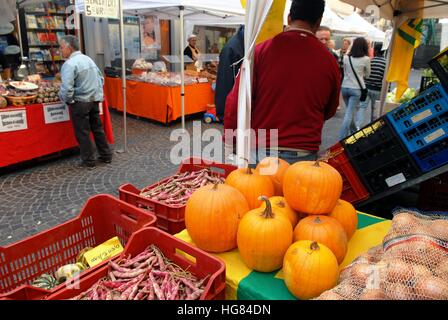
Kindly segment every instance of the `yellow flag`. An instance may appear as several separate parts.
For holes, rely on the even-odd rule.
[[[256,42],[257,44],[266,40],[272,38],[283,31],[283,20],[286,0],[274,0],[270,10],[259,35]],[[245,0],[241,0],[241,3],[244,9],[247,1]]]
[[[396,102],[398,102],[404,93],[408,88],[408,80],[414,54],[414,50],[419,46],[422,33],[423,19],[410,19],[403,23],[398,29],[393,45],[393,51],[387,76],[387,82],[396,82],[397,84]]]

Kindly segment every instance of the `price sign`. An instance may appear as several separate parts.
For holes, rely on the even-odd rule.
[[[58,103],[54,104],[43,104],[45,123],[48,124],[62,122],[69,121],[70,117],[67,105],[63,103]]]
[[[119,0],[84,0],[85,9],[84,14],[88,16],[103,18],[107,18],[118,19],[119,15],[118,8],[119,10]]]
[[[122,252],[123,248],[117,236],[103,243],[91,250],[85,253],[84,256],[89,266],[92,267],[100,263],[105,260],[110,258]]]
[[[27,124],[27,117],[25,109],[16,109],[9,111],[0,111],[0,132],[6,132],[24,130],[28,129]]]

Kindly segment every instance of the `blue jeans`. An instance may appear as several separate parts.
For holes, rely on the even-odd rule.
[[[277,157],[284,160],[290,164],[293,164],[300,161],[313,161],[317,160],[317,152],[314,152],[308,155],[298,156],[297,152],[291,151],[284,151],[272,152],[268,149],[261,149],[257,154],[256,150],[251,150],[251,164],[250,166],[254,168],[258,163],[266,157],[272,156]]]
[[[378,113],[379,111],[376,107],[376,100],[380,100],[381,92],[382,91],[377,91],[368,89],[368,93],[367,100],[364,102],[360,102],[360,113],[362,110],[362,115],[364,118],[364,113],[370,102],[371,112],[371,122],[372,122],[377,119],[378,119],[379,115]]]
[[[341,140],[350,135],[355,131],[352,127],[353,120],[355,122],[355,126],[357,130],[360,128],[359,121],[363,119],[354,119],[355,113],[359,108],[360,99],[361,95],[361,89],[342,88],[342,94],[346,107],[345,113],[341,129],[339,135],[340,140]]]

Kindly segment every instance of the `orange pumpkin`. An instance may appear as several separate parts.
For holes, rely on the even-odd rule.
[[[339,221],[346,232],[348,241],[350,240],[357,229],[358,221],[358,216],[356,210],[351,203],[341,199],[337,201],[335,208],[328,216],[335,218]]]
[[[241,219],[238,230],[237,237],[237,242],[240,255],[243,261],[248,268],[261,272],[271,272],[280,269],[283,263],[283,258],[285,253],[292,242],[293,236],[293,229],[289,220],[284,214],[278,213],[271,206],[269,199],[265,197],[260,197],[265,203],[265,209],[259,208],[249,212]]]
[[[339,264],[341,264],[345,257],[348,245],[347,236],[343,227],[335,218],[320,215],[318,216],[309,216],[301,220],[294,229],[294,241],[307,240],[316,241],[325,245],[333,252],[336,257]]]
[[[272,197],[274,194],[274,187],[271,180],[268,176],[262,176],[253,171],[251,168],[241,168],[234,171],[230,173],[226,179],[225,183],[235,188],[241,192],[246,199],[248,203],[250,210],[254,209],[259,208],[262,202],[258,197],[263,196]]]
[[[257,173],[270,177],[271,180],[274,186],[274,196],[283,196],[283,185],[284,175],[287,169],[289,168],[290,164],[284,160],[276,157],[267,157],[260,161],[256,168]]]
[[[331,250],[324,245],[313,241],[305,240],[293,243],[287,251],[284,258],[283,267],[283,275],[285,283],[289,291],[296,297],[303,300],[313,298],[318,296],[324,292],[336,286],[339,275],[339,269],[337,260]]]
[[[269,199],[269,200],[273,209],[273,211],[280,214],[284,214],[289,219],[294,229],[298,222],[298,221],[304,217],[300,215],[291,208],[287,203],[285,197],[275,196],[270,198]],[[262,209],[266,208],[266,204],[267,203],[263,202],[260,208]]]
[[[187,231],[197,247],[210,252],[223,252],[237,248],[237,243],[236,239],[239,222],[243,215],[249,211],[249,207],[245,198],[239,191],[232,187],[224,184],[216,184],[214,185],[207,185],[196,190],[191,196],[187,202],[185,210],[185,222]]]
[[[331,166],[323,162],[317,161],[302,161],[291,165],[286,171],[283,184],[284,195],[289,205],[295,210],[302,213],[319,215],[320,214],[327,214],[332,211],[341,195],[343,183],[342,178],[338,171]]]

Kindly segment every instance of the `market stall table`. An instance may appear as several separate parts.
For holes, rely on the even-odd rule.
[[[180,86],[164,86],[132,80],[127,80],[127,89],[126,93],[127,101],[127,113],[137,116],[157,121],[162,123],[167,124],[181,117],[182,113],[181,108],[181,103]],[[185,85],[185,115],[188,115],[207,111],[207,104],[214,104],[214,93],[211,87],[210,83],[199,83],[191,85]],[[123,97],[121,87],[121,79],[117,78],[105,77],[105,93],[109,100],[109,105],[113,108],[123,112]]]
[[[78,146],[70,119],[68,110],[63,103],[55,103],[51,104],[36,104],[0,109],[0,167],[4,167],[76,147]],[[114,143],[111,120],[108,108],[107,102],[104,102],[100,111],[104,129],[107,139],[110,143]]]
[[[232,251],[214,255],[225,261],[226,265],[226,299],[231,300],[285,300],[296,299],[289,292],[284,283],[281,270],[269,273],[264,273],[253,271],[245,266],[240,257],[238,249]],[[349,242],[348,251],[346,256],[340,267],[341,269],[349,264],[357,257],[371,248],[380,244],[391,227],[391,221],[385,219],[362,213],[358,213],[358,228]],[[193,243],[187,231],[185,230],[175,236],[189,243]]]

